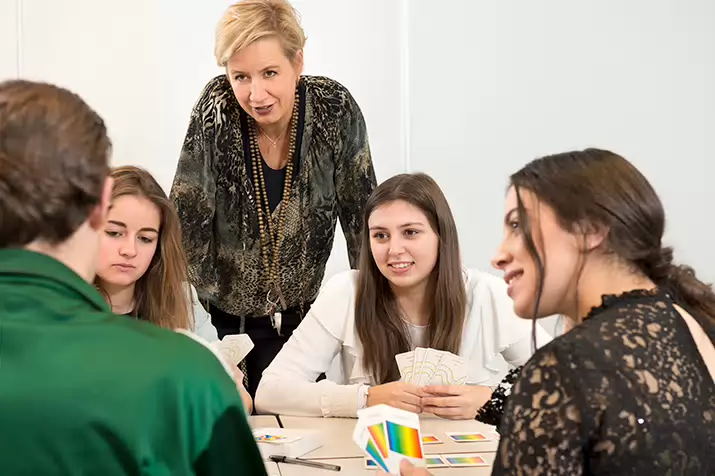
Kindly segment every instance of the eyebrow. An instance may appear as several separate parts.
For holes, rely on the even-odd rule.
[[[280,66],[276,65],[268,65],[260,70],[262,73],[269,70],[278,70]],[[245,72],[238,70],[231,70],[231,74],[233,75],[238,74],[246,74]]]
[[[425,226],[423,223],[419,222],[411,222],[409,223],[403,224],[398,226],[398,228],[405,228],[413,226]],[[385,230],[386,228],[382,226],[374,226],[369,228],[371,230]]]
[[[513,208],[506,213],[504,219],[504,224],[507,225],[509,224],[509,220],[511,219],[513,214],[516,212],[518,212],[517,208]]]
[[[108,223],[110,223],[123,228],[127,228],[127,226],[124,222],[113,220],[108,220]],[[159,232],[155,228],[149,227],[144,227],[139,230],[139,232],[153,232],[158,234]]]

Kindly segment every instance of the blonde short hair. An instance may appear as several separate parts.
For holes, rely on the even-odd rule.
[[[286,57],[293,62],[298,52],[304,47],[306,39],[304,32],[299,22],[299,14],[287,0],[241,0],[228,8],[219,22],[216,30],[215,47],[215,55],[218,65],[223,67],[234,53],[262,38],[270,36],[277,36],[281,41]]]

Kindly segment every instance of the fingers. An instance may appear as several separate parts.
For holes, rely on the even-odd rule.
[[[460,407],[464,405],[464,398],[460,396],[442,397],[429,396],[422,398],[422,406],[439,407]]]
[[[420,405],[416,405],[404,402],[405,401],[398,401],[392,404],[391,405],[391,406],[408,411],[414,413],[419,414],[423,411],[421,406]]]
[[[411,384],[404,384],[402,388],[404,392],[420,397],[424,396],[425,394],[422,388]]]
[[[424,406],[423,411],[427,413],[431,413],[439,417],[449,419],[459,419],[463,418],[463,409],[460,407],[446,407]]]
[[[465,387],[460,385],[449,385],[447,386],[427,386],[422,389],[424,392],[435,395],[462,395],[465,391]]]

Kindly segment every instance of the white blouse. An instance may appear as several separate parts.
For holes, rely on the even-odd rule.
[[[360,386],[376,384],[362,364],[363,350],[356,332],[354,319],[355,293],[358,271],[352,270],[336,275],[327,281],[305,318],[264,373],[256,393],[255,404],[257,412],[302,416],[353,417],[357,415]],[[459,355],[468,359],[470,371],[466,383],[473,385],[497,386],[508,370],[502,361],[514,366],[523,365],[535,351],[532,347],[532,322],[515,316],[504,280],[477,270],[466,270],[465,275],[468,301],[466,318]],[[327,372],[334,358],[339,355],[343,380],[314,382],[320,374]],[[537,323],[537,346],[543,346],[552,339]]]

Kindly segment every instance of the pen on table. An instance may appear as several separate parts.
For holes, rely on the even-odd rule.
[[[307,466],[317,468],[335,471],[340,471],[341,467],[338,465],[331,464],[315,461],[289,457],[285,456],[280,456],[272,455],[268,457],[272,462],[280,463],[295,464]]]

